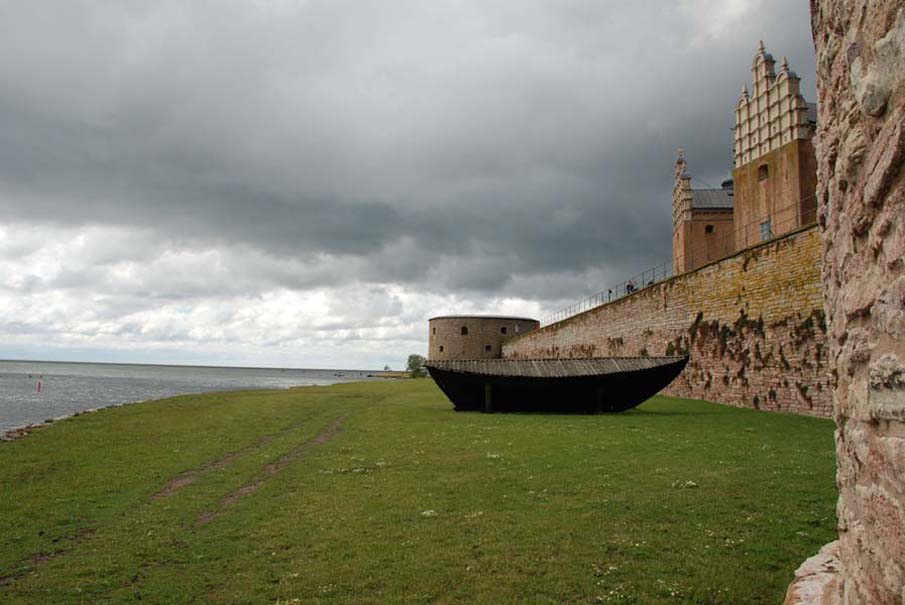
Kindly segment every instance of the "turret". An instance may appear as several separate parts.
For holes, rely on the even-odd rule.
[[[691,177],[687,170],[687,163],[683,148],[678,148],[674,171],[673,206],[673,213],[674,231],[678,230],[681,224],[687,217],[691,210]]]

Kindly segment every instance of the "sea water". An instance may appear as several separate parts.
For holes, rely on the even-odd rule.
[[[176,395],[218,391],[261,389],[283,389],[296,386],[327,385],[342,382],[379,379],[370,376],[368,371],[150,365],[22,361],[0,361],[0,436],[7,430],[91,409],[132,402],[163,398]]]

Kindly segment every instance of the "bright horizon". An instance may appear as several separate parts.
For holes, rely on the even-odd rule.
[[[238,369],[259,370],[302,370],[347,372],[354,371],[383,371],[385,368],[362,368],[288,367],[260,366],[241,366],[159,363],[104,362],[87,360],[88,361],[55,360],[51,359],[0,359],[0,363],[18,363],[25,364],[29,363],[42,364],[68,364],[101,365],[148,366],[167,367],[190,368],[203,368]],[[403,371],[404,367],[390,369],[394,371]]]

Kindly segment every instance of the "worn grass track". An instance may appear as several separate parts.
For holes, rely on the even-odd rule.
[[[430,380],[182,397],[110,409],[64,421],[18,441],[0,444],[0,603],[733,603],[777,603],[799,562],[833,537],[835,502],[832,422],[741,410],[699,402],[656,397],[631,413],[609,416],[503,415],[455,414]]]

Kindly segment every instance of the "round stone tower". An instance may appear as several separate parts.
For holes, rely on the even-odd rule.
[[[468,360],[501,358],[502,342],[515,335],[539,328],[539,321],[530,318],[491,316],[441,316],[429,319],[429,360]]]

